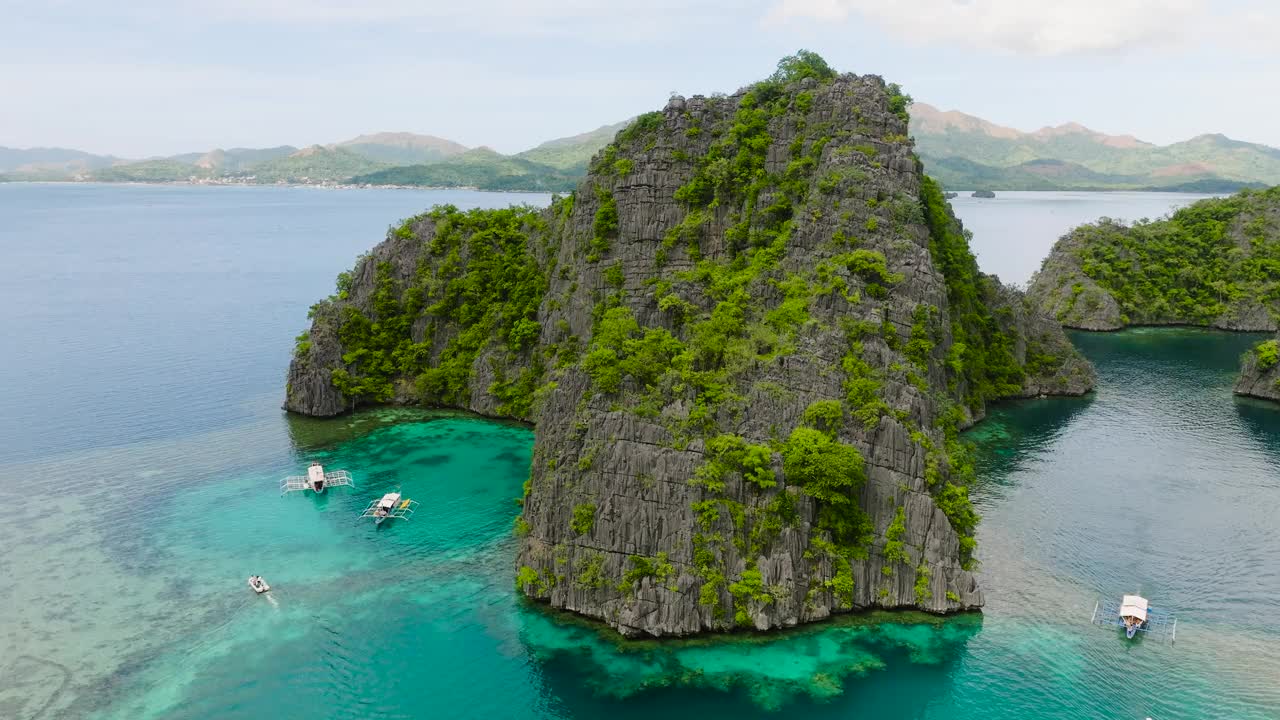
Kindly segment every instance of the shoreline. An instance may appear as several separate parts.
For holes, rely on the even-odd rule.
[[[1166,323],[1137,323],[1127,324],[1114,328],[1096,329],[1079,327],[1066,324],[1061,325],[1064,331],[1098,334],[1113,334],[1132,329],[1190,329],[1233,334],[1274,334],[1278,330],[1270,329],[1264,329],[1256,330],[1252,329],[1230,328],[1213,325],[1198,324],[1178,322],[1170,322]]]
[[[438,186],[362,184],[343,183],[233,182],[203,182],[186,180],[164,181],[114,181],[92,180],[0,180],[0,185],[48,185],[71,186],[75,185],[96,186],[178,186],[201,187],[302,188],[324,190],[406,190],[429,191],[453,190],[507,194],[533,194],[546,195],[565,194],[572,191],[555,190],[485,189],[473,186]]]

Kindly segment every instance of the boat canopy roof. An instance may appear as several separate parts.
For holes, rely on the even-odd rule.
[[[1143,621],[1147,620],[1148,603],[1147,599],[1136,595],[1125,595],[1122,599],[1119,615],[1122,617],[1135,617]]]
[[[311,482],[323,482],[325,478],[324,468],[318,463],[314,463],[308,467],[308,477]]]
[[[381,499],[378,504],[379,507],[392,507],[399,501],[401,496],[400,493],[386,493]]]

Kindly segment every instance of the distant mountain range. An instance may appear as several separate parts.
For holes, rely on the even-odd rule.
[[[577,135],[552,140],[514,155],[504,155],[486,147],[471,148],[436,136],[383,131],[324,146],[222,149],[135,161],[60,148],[15,149],[0,147],[0,180],[83,180],[96,181],[411,185],[427,187],[473,187],[492,190],[569,191],[585,174],[588,162],[629,120]],[[942,111],[921,102],[911,106],[911,130],[926,171],[948,188],[1006,190],[1110,190],[1125,189],[1224,192],[1247,186],[1280,185],[1280,150],[1213,134],[1161,147],[1127,135],[1106,135],[1073,122],[1026,133],[956,111]]]
[[[15,149],[0,146],[0,176],[7,174],[23,175],[37,180],[44,177],[55,178],[64,178],[74,174],[82,174],[95,169],[106,167],[124,161],[113,156],[97,155],[77,150],[61,148],[43,148]]]
[[[626,121],[570,137],[552,140],[515,155],[504,155],[486,147],[471,148],[444,138],[403,132],[387,132],[365,135],[337,143],[300,148],[289,146],[260,149],[241,148],[223,149],[142,160],[130,160],[59,148],[12,149],[0,147],[0,181],[37,180],[69,180],[115,182],[197,182],[215,184],[267,183],[411,185],[437,187],[473,187],[496,190],[569,191],[584,175],[591,156],[609,142]]]
[[[911,129],[918,153],[928,173],[948,187],[1019,190],[1078,189],[1136,189],[1230,191],[1249,185],[1280,185],[1280,150],[1263,145],[1232,140],[1222,135],[1204,135],[1166,146],[1158,146],[1127,135],[1106,135],[1073,122],[1026,133],[956,111],[944,112],[921,102],[911,106]]]

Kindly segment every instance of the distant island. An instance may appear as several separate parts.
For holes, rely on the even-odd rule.
[[[990,190],[977,190],[972,193],[970,197],[978,198],[982,198],[991,199],[996,197],[994,192]]]
[[[572,136],[552,140],[510,156],[485,147],[471,148],[445,138],[404,132],[375,133],[325,145],[219,149],[136,161],[62,148],[0,149],[0,181],[190,182],[208,184],[298,184],[336,186],[468,187],[486,190],[568,192],[586,175],[589,161],[628,124],[624,121]],[[946,188],[982,188],[986,190],[1148,190],[1221,193],[1280,184],[1280,149],[1209,134],[1161,147],[1127,135],[1105,135],[1073,122],[1026,133],[956,111],[943,112],[925,103],[913,103],[909,130],[925,170]]]
[[[1028,297],[1038,308],[1068,327],[1089,330],[1116,330],[1131,325],[1193,325],[1240,331],[1277,331],[1280,308],[1280,186],[1261,191],[1246,190],[1226,198],[1206,199],[1181,209],[1167,219],[1128,224],[1104,218],[1098,222],[1079,226],[1058,241],[1029,285]]]

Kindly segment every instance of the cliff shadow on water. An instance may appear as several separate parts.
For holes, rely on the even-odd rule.
[[[640,116],[595,157],[584,183],[543,211],[527,208],[464,212],[444,206],[404,222],[339,280],[336,294],[314,306],[288,375],[286,409],[323,417],[377,402],[459,408],[536,423],[534,457],[515,531],[520,539],[516,584],[528,596],[607,623],[626,635],[682,635],[739,628],[768,630],[867,608],[917,608],[938,614],[977,608],[984,601],[972,571],[976,517],[968,498],[974,463],[959,435],[994,399],[1089,392],[1095,373],[1055,323],[1014,290],[979,272],[965,233],[935,182],[924,176],[907,132],[909,97],[877,76],[838,75],[814,54],[784,57],[773,76],[730,95],[674,97],[663,110]]]
[[[1235,403],[1235,409],[1238,417],[1258,444],[1276,463],[1280,465],[1280,450],[1275,447],[1272,439],[1280,435],[1280,416],[1273,401],[1249,397],[1238,397]]]
[[[975,463],[982,485],[990,494],[997,487],[1014,487],[1009,477],[1038,458],[1088,407],[1095,397],[1092,393],[1086,396],[1067,398],[1059,397],[1021,400],[1015,404],[1002,405],[979,424],[965,433],[964,440],[975,447]]]
[[[519,428],[529,428],[528,422],[511,419],[483,417],[467,410],[390,405],[364,408],[357,412],[345,414],[336,418],[321,418],[293,413],[285,414],[285,423],[291,443],[297,453],[305,454],[330,448],[384,428],[404,423],[418,423],[449,419],[475,419],[482,418],[490,422],[507,423]]]
[[[969,641],[981,630],[982,616],[976,613],[944,621],[921,616],[874,613],[837,619],[809,628],[711,638],[611,641],[596,629],[568,620],[552,622],[539,617],[525,622],[520,640],[552,694],[571,717],[650,717],[655,713],[674,718],[721,716],[728,711],[739,717],[773,717],[781,707],[813,717],[846,717],[849,707],[888,708],[911,717],[952,692],[957,662],[965,655]]]

